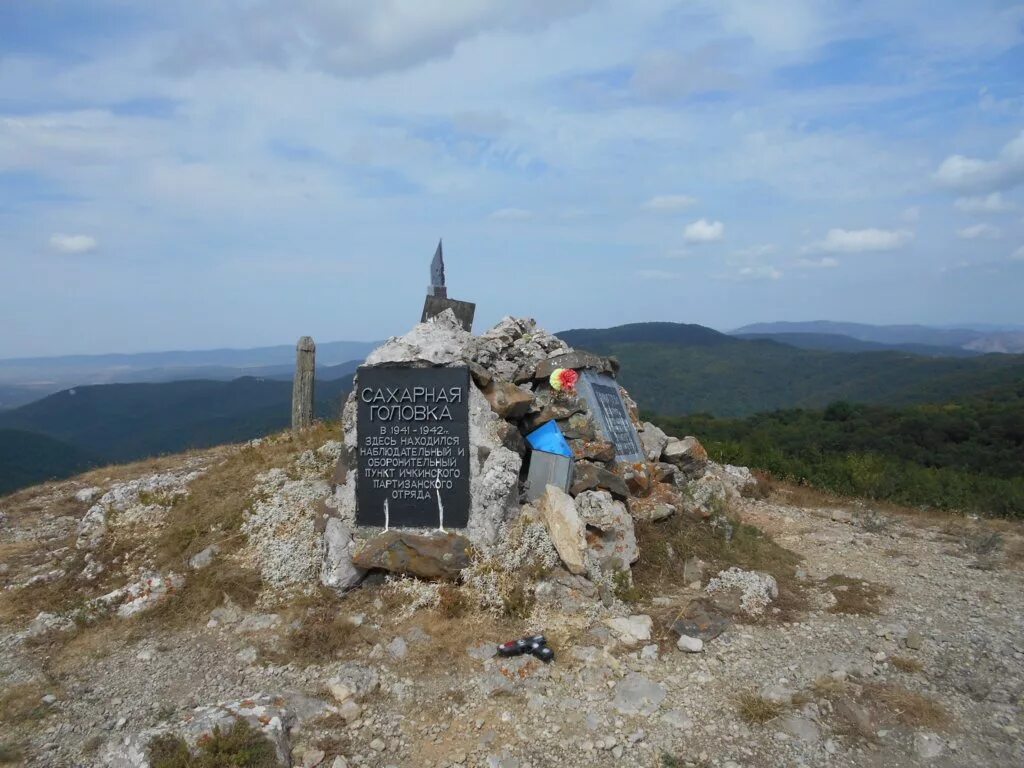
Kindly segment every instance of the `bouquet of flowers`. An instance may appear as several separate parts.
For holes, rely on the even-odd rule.
[[[574,392],[579,378],[578,372],[572,369],[563,368],[559,368],[553,371],[549,379],[551,387],[556,391],[569,393]]]

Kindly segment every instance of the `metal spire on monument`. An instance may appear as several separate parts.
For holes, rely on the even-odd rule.
[[[445,272],[443,254],[442,240],[440,238],[430,268],[431,283],[428,289],[428,296],[447,298],[447,290],[445,282]]]
[[[440,238],[431,263],[430,272],[431,283],[427,290],[427,294],[420,322],[425,322],[448,309],[452,310],[456,318],[465,330],[471,332],[475,311],[475,304],[448,298],[442,242]]]

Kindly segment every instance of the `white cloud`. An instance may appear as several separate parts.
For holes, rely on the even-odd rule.
[[[728,276],[730,279],[742,281],[756,281],[769,280],[774,281],[780,279],[783,273],[775,267],[770,265],[765,265],[761,266],[748,266],[737,269],[732,275]]]
[[[684,56],[674,51],[660,50],[647,52],[639,58],[629,83],[630,90],[642,100],[657,101],[680,99],[694,93],[703,93],[728,90],[735,87],[738,79],[720,66],[719,59],[724,59],[723,52],[711,45]]]
[[[741,258],[755,259],[773,253],[777,250],[776,246],[772,244],[762,244],[737,250],[734,255]]]
[[[725,227],[723,223],[719,221],[709,221],[702,218],[693,222],[687,226],[684,233],[684,237],[686,241],[695,243],[716,241],[721,239],[724,235]]]
[[[909,223],[914,223],[919,220],[921,212],[920,206],[909,206],[901,212],[900,219]]]
[[[663,270],[651,269],[643,269],[636,272],[640,277],[647,280],[673,280],[679,278],[679,274],[672,272]]]
[[[987,191],[1012,188],[1024,182],[1024,130],[1019,135],[1006,144],[995,159],[985,160],[958,155],[954,155],[945,159],[934,174],[934,178],[943,186],[962,191]]]
[[[1012,210],[1014,206],[1011,202],[1004,200],[1000,192],[994,192],[984,196],[964,197],[957,198],[954,204],[957,209],[963,212],[976,214],[981,213],[998,213]]]
[[[836,268],[840,264],[839,260],[833,257],[826,256],[816,259],[801,258],[794,261],[794,266],[805,269],[828,268]]]
[[[642,206],[646,209],[658,212],[669,213],[686,209],[697,203],[697,199],[688,195],[678,194],[671,194],[667,195],[658,195],[651,198]]]
[[[295,62],[336,75],[361,77],[406,70],[426,62],[451,56],[459,45],[488,32],[527,32],[541,30],[558,19],[574,15],[589,8],[591,0],[520,0],[514,4],[498,0],[377,0],[371,3],[292,0],[285,8],[267,0],[254,0],[241,9],[231,2],[222,7],[212,4],[196,14],[195,27],[182,36],[165,65],[174,72],[192,72],[207,66],[235,66],[254,63],[286,70]]]
[[[1024,261],[1024,246],[1020,246],[1010,256],[1011,260],[1018,261]]]
[[[52,248],[60,253],[71,254],[75,254],[86,253],[95,250],[98,244],[97,240],[92,236],[81,234],[70,235],[57,233],[51,236],[49,243]]]
[[[879,252],[895,250],[903,246],[913,238],[913,233],[905,230],[888,230],[873,228],[850,230],[839,228],[833,228],[828,231],[824,240],[811,245],[807,250],[840,253]]]
[[[530,219],[534,216],[531,211],[519,208],[510,207],[496,210],[489,215],[489,219],[501,221],[521,221]]]
[[[957,230],[957,236],[963,239],[996,239],[1000,237],[1001,232],[998,228],[986,223],[980,223]]]

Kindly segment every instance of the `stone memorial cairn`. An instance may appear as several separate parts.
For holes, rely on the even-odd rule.
[[[528,319],[506,318],[481,336],[468,333],[450,310],[383,344],[366,359],[343,410],[344,440],[331,494],[319,506],[316,523],[324,538],[321,583],[343,592],[357,585],[372,570],[431,580],[462,581],[484,604],[499,607],[513,591],[567,610],[580,601],[610,600],[615,587],[632,583],[630,567],[640,556],[634,531],[634,520],[654,521],[677,513],[706,517],[751,478],[747,470],[711,464],[696,438],[672,439],[654,425],[639,422],[636,404],[615,382],[618,361],[575,350]],[[531,454],[525,436],[553,420],[572,450],[573,473],[565,488],[548,484],[532,503],[526,500],[525,486]],[[570,391],[556,391],[549,380],[556,369],[577,370],[580,385]]]

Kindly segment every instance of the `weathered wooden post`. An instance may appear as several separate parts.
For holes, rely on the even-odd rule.
[[[315,352],[315,344],[312,338],[308,336],[304,336],[299,339],[296,348],[296,365],[293,383],[292,418],[292,430],[301,430],[312,425],[314,410]]]

